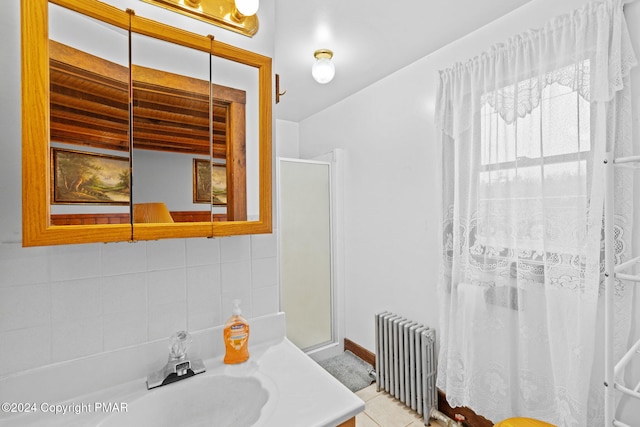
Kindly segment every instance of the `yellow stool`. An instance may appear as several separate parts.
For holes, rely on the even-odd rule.
[[[545,422],[544,422],[529,418],[523,418],[517,417],[519,418],[510,418],[502,421],[494,425],[494,427],[557,427],[553,425]]]

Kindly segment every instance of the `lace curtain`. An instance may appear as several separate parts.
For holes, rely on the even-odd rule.
[[[602,266],[603,158],[609,149],[619,156],[631,154],[631,112],[629,70],[635,63],[620,0],[590,3],[569,14],[555,18],[543,28],[514,37],[479,56],[440,72],[436,119],[443,158],[442,262],[438,288],[440,308],[440,347],[437,382],[452,406],[468,406],[495,422],[513,416],[529,416],[560,426],[602,426],[602,363],[595,365],[603,346],[597,335]],[[617,172],[616,203],[616,256],[620,259],[628,252],[632,197],[629,173]],[[624,284],[617,284],[619,353],[625,344],[629,326],[629,309]]]

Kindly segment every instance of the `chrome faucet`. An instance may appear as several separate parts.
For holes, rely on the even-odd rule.
[[[191,335],[184,331],[180,331],[170,336],[170,352],[167,364],[160,370],[152,373],[147,376],[147,388],[150,389],[175,382],[192,376],[200,373],[205,372],[205,367],[201,359],[188,360],[187,355],[187,350],[192,341]]]

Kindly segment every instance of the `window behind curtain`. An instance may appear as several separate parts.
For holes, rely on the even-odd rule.
[[[577,66],[571,65],[552,72],[554,76],[561,75],[566,79],[552,79],[553,83],[543,85],[541,81],[545,76],[527,79],[485,94],[482,98],[481,117],[480,159],[477,206],[478,217],[475,233],[471,235],[470,249],[471,255],[482,259],[486,265],[488,257],[495,262],[519,259],[527,261],[519,266],[531,269],[533,263],[560,261],[563,254],[571,255],[571,248],[579,247],[585,231],[584,213],[588,205],[587,180],[589,166],[588,161],[591,144],[590,128],[591,116],[589,103],[576,88],[576,82],[588,84],[589,61],[584,61]]]

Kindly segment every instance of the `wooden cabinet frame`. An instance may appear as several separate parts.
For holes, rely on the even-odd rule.
[[[48,0],[21,0],[22,94],[22,188],[23,246],[30,246],[157,239],[168,238],[207,237],[268,233],[272,232],[272,87],[272,71],[270,58],[213,40],[208,36],[202,36],[146,19],[94,0],[51,0],[51,2],[115,26],[140,34],[210,53],[218,57],[253,67],[258,70],[259,85],[259,199],[260,218],[256,221],[220,221],[162,224],[139,224],[51,225],[50,194],[49,151],[50,146]]]

